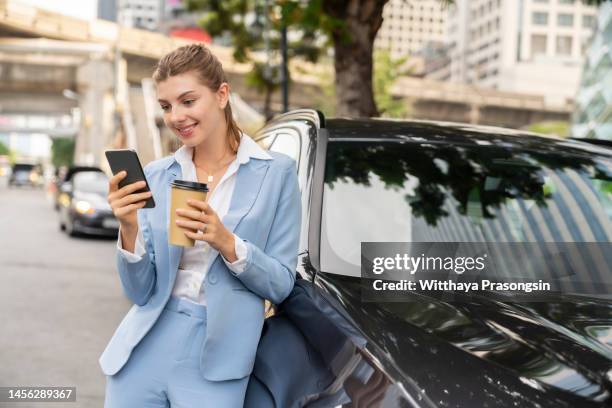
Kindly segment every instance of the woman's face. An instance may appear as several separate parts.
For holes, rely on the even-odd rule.
[[[227,103],[229,89],[227,84],[223,82],[218,91],[214,92],[200,82],[194,72],[187,72],[179,75],[172,76],[157,84],[157,96],[162,110],[165,123],[184,144],[193,147],[218,134],[225,135],[225,131],[218,131],[226,128],[224,109]]]

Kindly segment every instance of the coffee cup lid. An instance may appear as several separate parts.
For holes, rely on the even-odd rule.
[[[178,188],[208,192],[209,190],[207,184],[203,183],[186,181],[184,180],[175,180],[170,184],[173,186]]]

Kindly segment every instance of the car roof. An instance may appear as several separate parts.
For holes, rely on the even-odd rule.
[[[350,140],[354,141],[377,140],[452,144],[456,145],[489,146],[502,146],[507,148],[545,150],[550,152],[554,147],[566,152],[570,150],[574,153],[594,154],[612,156],[612,149],[606,146],[569,139],[543,135],[526,131],[498,127],[449,122],[418,120],[362,119],[353,119],[333,118],[325,120],[325,127],[328,132],[330,140]]]
[[[101,168],[90,166],[72,166],[74,167],[70,167],[65,176],[63,180],[66,181],[70,180],[74,175],[75,174],[81,172],[103,172]]]

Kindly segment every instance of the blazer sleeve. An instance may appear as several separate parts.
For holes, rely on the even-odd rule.
[[[116,264],[120,279],[125,295],[135,304],[141,306],[147,303],[153,293],[156,281],[156,273],[154,247],[153,248],[151,231],[146,209],[142,210],[139,209],[137,214],[139,229],[139,233],[142,232],[142,237],[145,244],[145,252],[135,263],[133,258],[128,258],[119,250],[117,250],[116,259]]]
[[[301,201],[299,187],[295,165],[293,160],[291,165],[284,170],[280,196],[266,245],[263,250],[247,240],[242,239],[247,248],[246,266],[243,272],[237,274],[231,271],[248,289],[262,297],[270,300],[276,304],[280,304],[291,292],[294,285],[301,224]]]

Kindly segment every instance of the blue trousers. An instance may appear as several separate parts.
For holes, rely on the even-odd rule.
[[[114,375],[107,377],[105,403],[105,408],[168,408],[242,408],[249,377],[236,380],[220,381],[208,381],[202,377],[199,367],[201,350],[206,331],[206,307],[186,300],[171,297],[162,313],[152,328],[134,349],[124,367]]]

